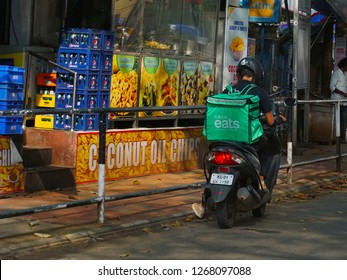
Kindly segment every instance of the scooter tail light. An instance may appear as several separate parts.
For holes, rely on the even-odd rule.
[[[208,160],[210,162],[213,164],[220,165],[240,165],[243,161],[243,159],[237,155],[235,154],[233,154],[228,151],[216,151],[212,153],[209,153]]]

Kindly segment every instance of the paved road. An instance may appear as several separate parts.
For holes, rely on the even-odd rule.
[[[17,254],[13,259],[47,259],[55,260],[59,259],[100,260],[135,259],[139,260],[150,259],[209,259],[218,260],[237,259],[242,260],[257,259],[284,260],[322,259],[326,260],[347,259],[347,191],[334,191],[328,190],[323,193],[317,193],[307,199],[297,199],[283,200],[268,205],[265,218],[253,218],[250,213],[239,215],[234,228],[225,230],[219,229],[213,215],[204,220],[172,220],[154,226],[141,228],[135,231],[109,236],[105,239],[99,238],[92,243],[73,245],[45,250],[40,252],[32,252],[28,255]]]

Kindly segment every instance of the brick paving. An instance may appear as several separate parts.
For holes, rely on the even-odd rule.
[[[191,204],[201,200],[201,189],[191,188],[182,190],[107,202],[105,204],[105,220],[103,224],[98,223],[98,210],[96,204],[56,210],[9,218],[0,219],[0,258],[5,258],[17,251],[30,250],[72,242],[76,242],[107,235],[118,231],[131,230],[132,228],[170,219],[184,218],[192,214],[191,209]],[[336,160],[330,160],[293,168],[293,181],[291,185],[286,184],[286,169],[281,169],[277,185],[274,190],[274,198],[292,193],[304,192],[313,188],[317,188],[324,184],[333,183],[337,181],[344,182],[347,178],[344,172],[335,172],[336,166]],[[0,211],[22,209],[81,200],[96,197],[98,188],[97,183],[79,184],[75,188],[50,191],[44,191],[33,193],[20,193],[2,196],[0,200]],[[134,178],[128,178],[105,183],[105,195],[109,196],[181,185],[189,185],[204,181],[203,169],[189,171],[146,176]],[[336,155],[336,147],[332,145],[322,145],[316,144],[295,152],[293,162],[297,162]],[[347,153],[347,144],[342,144],[341,153]],[[347,169],[347,165],[343,162],[343,171]],[[282,156],[282,165],[286,159]]]

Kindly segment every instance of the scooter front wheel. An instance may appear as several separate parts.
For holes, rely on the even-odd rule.
[[[216,211],[215,213],[218,224],[222,229],[231,228],[234,226],[236,215],[236,202],[232,195],[229,195],[224,201],[216,203]]]

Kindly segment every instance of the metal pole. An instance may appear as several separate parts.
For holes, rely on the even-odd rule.
[[[28,51],[28,53],[26,61],[25,81],[24,90],[24,98],[23,96],[24,102],[24,108],[27,108],[28,104],[28,88],[30,76],[29,73],[31,73],[32,55],[30,51]],[[26,127],[26,123],[27,115],[23,116],[23,128],[24,134],[23,132],[24,138],[24,143],[26,143],[26,137],[25,139],[26,134],[25,133]]]
[[[293,53],[292,68],[293,72],[292,81],[292,97],[296,99],[297,99],[298,93],[298,87],[297,83],[298,81],[297,77],[298,73],[298,40],[299,18],[299,12],[298,1],[295,1],[293,6],[294,10],[293,23],[294,27],[293,34]],[[298,126],[297,121],[298,110],[296,105],[293,109],[294,110],[293,114],[293,124],[291,130],[292,128],[292,139],[294,147],[298,146],[297,145],[297,128]]]
[[[261,40],[260,38],[261,42],[260,40],[261,49],[260,52],[261,50],[260,56],[262,65],[264,65],[264,48],[265,32],[265,28],[263,23],[260,28],[261,30]]]
[[[63,16],[61,24],[62,29],[63,28],[65,28],[65,21],[67,16],[68,6],[68,0],[65,0],[63,4]]]
[[[336,168],[337,172],[341,172],[342,168],[341,145],[340,147],[341,143],[340,122],[340,113],[341,115],[340,108],[340,102],[339,100],[336,104],[335,102],[335,114],[336,132],[336,153],[338,157],[337,156],[336,163]]]
[[[75,109],[76,101],[76,96],[77,80],[77,72],[74,72],[74,77],[73,88],[72,105],[73,110]],[[72,114],[71,119],[71,131],[74,131],[75,125],[75,120],[74,122],[75,116],[75,114]]]
[[[293,172],[293,136],[292,132],[293,114],[293,108],[289,108],[288,113],[288,124],[289,128],[288,129],[288,134],[287,153],[287,162],[288,166],[287,171],[287,184],[292,184]]]
[[[287,171],[287,184],[291,185],[292,184],[293,172],[293,165],[292,156],[293,152],[292,147],[292,142],[288,142],[287,145],[287,162],[288,166]]]
[[[99,223],[104,223],[105,201],[105,163],[106,155],[105,157],[106,141],[106,116],[107,116],[106,112],[101,112],[99,115],[100,118],[99,123],[99,151],[98,178],[98,197],[102,199],[98,203],[98,219]]]

